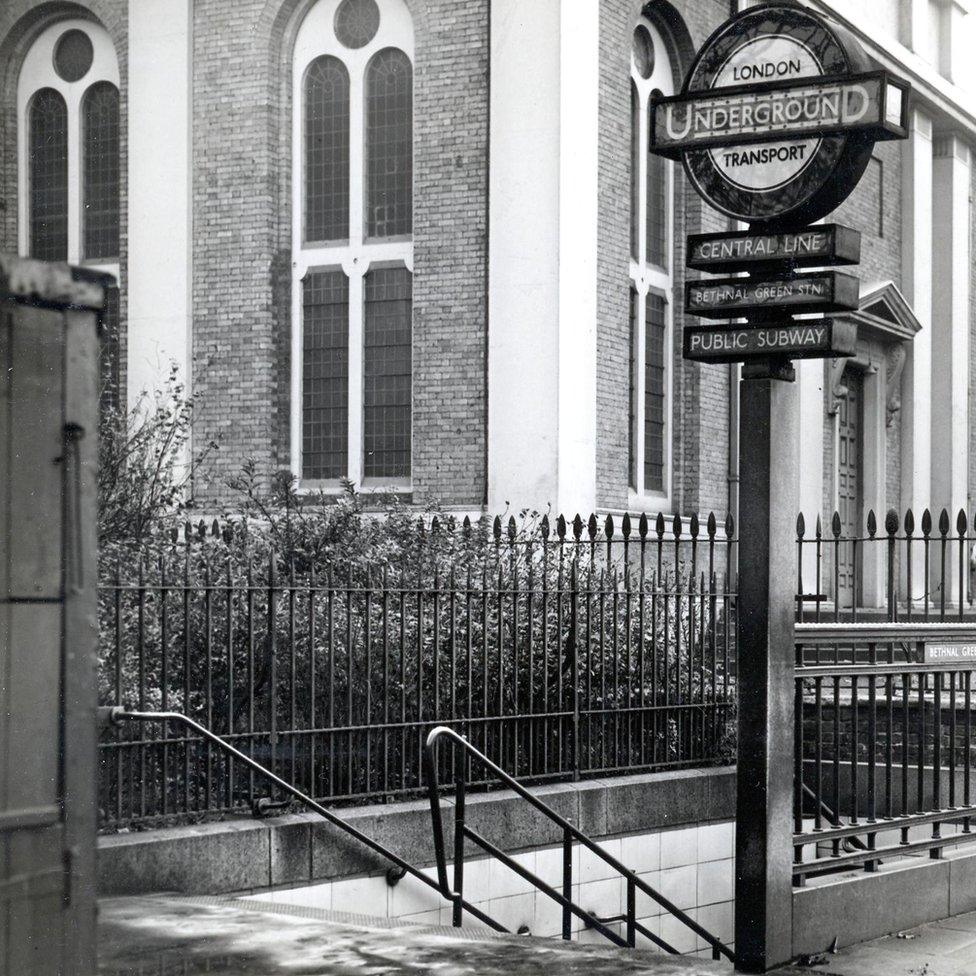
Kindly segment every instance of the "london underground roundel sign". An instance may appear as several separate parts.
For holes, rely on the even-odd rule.
[[[680,159],[699,194],[726,215],[758,225],[806,224],[828,215],[851,192],[866,168],[875,140],[904,137],[907,133],[908,86],[884,72],[872,69],[865,53],[846,31],[810,11],[788,3],[773,3],[751,8],[729,20],[711,35],[697,56],[678,95],[654,99],[651,132],[652,149],[659,154]]]

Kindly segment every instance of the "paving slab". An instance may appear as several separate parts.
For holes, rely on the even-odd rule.
[[[841,950],[838,954],[828,955],[824,962],[807,968],[806,973],[820,973],[826,976],[976,976],[976,911],[910,929]]]

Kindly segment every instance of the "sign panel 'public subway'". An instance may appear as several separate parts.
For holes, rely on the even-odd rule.
[[[826,216],[849,194],[865,170],[875,140],[905,137],[907,133],[908,85],[882,71],[872,70],[864,51],[845,30],[798,6],[771,4],[750,9],[726,22],[707,40],[691,68],[679,95],[654,100],[651,133],[652,150],[662,155],[682,159],[688,175],[701,195],[714,207],[728,216],[755,224],[803,225]]]
[[[754,357],[764,358],[786,355],[792,358],[827,358],[851,356],[855,353],[856,329],[853,323],[827,319],[792,320],[786,319],[780,323],[758,326],[729,327],[725,326],[701,326],[684,328],[684,358],[714,363],[735,362]]]

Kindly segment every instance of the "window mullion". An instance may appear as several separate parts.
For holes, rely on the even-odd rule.
[[[635,390],[636,394],[635,415],[635,459],[636,469],[634,479],[636,494],[641,495],[645,494],[644,473],[645,455],[646,373],[646,294],[642,289],[637,298],[636,323],[636,335]]]
[[[665,394],[663,416],[663,444],[662,448],[663,468],[662,488],[667,497],[671,498],[673,474],[672,464],[673,454],[673,436],[674,374],[674,308],[669,287],[666,298],[665,313],[665,327],[663,357],[664,361],[664,386]]]
[[[638,85],[638,121],[639,133],[637,157],[639,170],[638,183],[637,229],[638,233],[638,266],[644,268],[647,263],[647,192],[648,154],[646,149],[649,137],[648,124],[648,92],[645,86]]]
[[[350,64],[350,191],[349,195],[350,209],[350,220],[349,241],[352,248],[361,247],[364,239],[364,217],[365,213],[364,192],[365,155],[364,150],[365,124],[364,95],[364,75],[362,63]]]
[[[363,349],[364,307],[364,268],[357,266],[349,276],[349,367],[348,390],[349,399],[348,418],[348,478],[358,485],[363,481]]]
[[[304,265],[294,261],[292,275],[292,295],[291,322],[292,326],[291,347],[290,456],[292,460],[292,472],[297,478],[302,478],[303,394],[303,369],[304,361],[303,338],[303,280],[306,270]]]
[[[82,142],[81,137],[82,121],[79,100],[76,93],[72,92],[65,95],[68,118],[68,176],[67,199],[68,207],[67,242],[67,258],[69,263],[78,264],[82,259],[81,237],[82,207],[81,183],[82,177],[81,146]]]

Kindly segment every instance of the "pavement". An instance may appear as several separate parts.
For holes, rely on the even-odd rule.
[[[805,969],[808,974],[819,973],[835,976],[976,976],[976,911],[896,933],[827,955],[825,962]]]
[[[99,904],[99,976],[337,976],[566,976],[718,976],[732,972],[729,964],[697,958],[494,933],[489,929],[416,926],[390,920],[296,906],[239,900],[231,897],[157,896],[104,899]],[[898,933],[779,970],[781,976],[820,973],[826,976],[976,976],[976,912]]]
[[[195,898],[162,896],[104,899],[99,904],[99,976],[259,976],[452,976],[631,976],[716,976],[729,973],[729,967],[696,958],[565,942],[561,940],[499,935],[488,930],[419,926],[317,909],[216,897]]]

